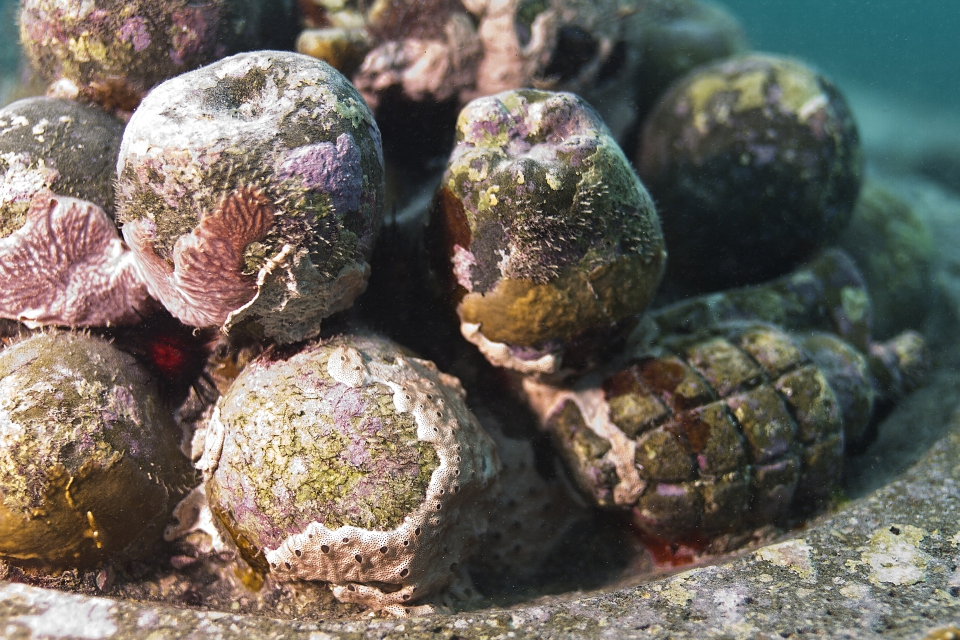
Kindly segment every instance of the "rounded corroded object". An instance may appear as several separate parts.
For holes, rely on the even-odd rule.
[[[116,160],[124,127],[121,120],[97,108],[62,99],[36,97],[16,101],[0,109],[0,238],[15,232],[23,223],[32,198],[44,188],[58,195],[87,200],[102,208],[109,214],[113,213]]]
[[[143,101],[125,130],[118,163],[117,212],[126,239],[144,272],[150,292],[180,320],[192,326],[222,326],[227,330],[243,322],[256,335],[293,343],[319,334],[321,319],[349,307],[366,286],[369,272],[368,258],[381,222],[384,191],[380,133],[363,99],[343,76],[325,63],[301,54],[262,51],[234,56],[162,83]]]
[[[919,328],[931,307],[933,284],[934,243],[929,229],[911,204],[878,183],[867,181],[854,210],[850,224],[838,240],[838,245],[848,252],[862,272],[874,309],[874,332],[878,338],[886,338],[909,328]]]
[[[787,272],[840,234],[850,219],[862,181],[863,161],[856,124],[844,99],[830,82],[798,61],[751,54],[697,69],[675,83],[655,108],[645,124],[638,160],[639,173],[658,203],[671,258],[667,275],[697,290],[710,290],[758,282]]]
[[[140,557],[148,554],[159,539],[176,504],[195,483],[195,472],[179,447],[180,434],[145,370],[131,357],[101,339],[82,334],[44,332],[0,351],[0,558],[15,565],[45,571],[94,566],[114,558]]]
[[[25,53],[35,70],[51,82],[60,82],[60,92],[69,92],[107,107],[131,111],[150,88],[166,79],[196,68],[226,54],[249,16],[241,10],[245,4],[231,0],[67,0],[23,0],[20,12],[20,35]]]
[[[633,0],[633,13],[627,18],[640,48],[640,61],[636,83],[638,105],[643,119],[670,84],[698,66],[744,52],[748,49],[745,33],[737,18],[720,4],[698,0]]]
[[[605,342],[617,328],[647,306],[661,278],[666,252],[654,204],[601,120],[583,100],[573,94],[522,90],[474,100],[461,111],[457,127],[457,145],[450,159],[430,218],[429,241],[438,270],[456,286],[462,334],[481,349],[492,363],[526,373],[553,374],[560,370],[571,346]]]
[[[496,491],[499,463],[493,443],[464,404],[465,394],[457,379],[439,372],[431,362],[413,358],[392,342],[368,335],[346,335],[306,346],[294,355],[271,350],[249,364],[219,401],[210,422],[200,465],[207,473],[207,493],[212,510],[252,566],[283,578],[329,581],[337,598],[378,609],[402,607],[451,583],[458,565],[475,549],[479,535],[483,534]]]
[[[598,506],[630,510],[636,525],[647,534],[668,539],[717,534],[782,520],[799,508],[808,509],[822,503],[840,484],[845,446],[864,438],[876,402],[895,385],[877,383],[872,371],[901,381],[923,359],[923,343],[916,334],[907,334],[888,347],[870,349],[876,363],[830,333],[789,334],[769,324],[736,322],[694,335],[671,334],[637,351],[625,366],[612,373],[591,376],[570,387],[553,387],[527,379],[523,386],[546,428],[550,431],[578,486]],[[883,353],[897,349],[897,354],[880,361]]]

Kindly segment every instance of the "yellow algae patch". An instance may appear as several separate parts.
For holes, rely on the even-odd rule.
[[[755,552],[755,557],[781,567],[791,570],[803,579],[815,578],[816,572],[811,560],[812,547],[802,539],[797,539],[765,547]]]
[[[660,269],[652,269],[639,257],[619,260],[588,274],[576,269],[568,269],[554,282],[542,284],[520,279],[505,279],[498,282],[494,289],[484,294],[472,292],[465,295],[458,308],[461,321],[481,325],[481,332],[489,340],[523,346],[535,346],[552,339],[567,339],[590,327],[615,321],[646,308],[660,279],[649,276]],[[634,282],[632,287],[616,286],[624,282]]]
[[[871,538],[868,550],[862,553],[861,558],[862,564],[873,570],[868,579],[874,584],[887,583],[897,585],[912,585],[925,580],[925,572],[928,565],[928,555],[919,548],[919,544],[927,534],[924,530],[910,525],[893,525],[888,528],[881,529],[875,532]]]

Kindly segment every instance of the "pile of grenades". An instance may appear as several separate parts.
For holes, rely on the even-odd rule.
[[[748,52],[740,27],[720,6],[694,0],[333,1],[267,2],[261,0],[24,2],[19,10],[22,46],[48,96],[19,100],[0,110],[0,312],[5,346],[0,353],[0,554],[9,578],[146,597],[150,562],[179,571],[167,600],[214,607],[259,589],[260,610],[272,593],[322,582],[337,600],[400,615],[425,612],[444,599],[470,597],[470,573],[534,576],[568,533],[606,511],[650,541],[745,540],[743,532],[794,525],[837,498],[846,454],[864,449],[893,404],[921,384],[927,362],[919,327],[928,304],[933,243],[910,207],[876,185],[866,184],[857,128],[841,93],[800,61]]]

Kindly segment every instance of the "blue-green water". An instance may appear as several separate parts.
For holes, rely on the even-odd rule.
[[[753,46],[759,49],[787,53],[809,60],[839,80],[850,80],[896,97],[933,103],[960,109],[960,53],[956,44],[960,31],[960,3],[956,0],[724,0],[724,4],[737,16],[746,29]]]

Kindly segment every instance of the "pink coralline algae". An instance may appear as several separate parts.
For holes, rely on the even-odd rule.
[[[0,317],[18,320],[28,325],[101,326],[136,323],[155,307],[128,248],[124,245],[114,224],[102,209],[92,203],[42,192],[35,197],[21,227],[13,233],[0,239],[0,279],[5,284],[0,292]]]
[[[132,111],[146,92],[158,83],[234,52],[284,38],[276,33],[285,29],[283,17],[292,13],[288,2],[204,0],[23,0],[20,11],[20,33],[25,53],[37,73],[53,85],[57,95],[75,97],[126,113]]]
[[[329,194],[334,209],[344,211],[358,209],[360,205],[360,195],[362,191],[362,174],[360,150],[348,132],[338,136],[335,144],[324,142],[298,147],[291,151],[281,165],[279,174],[282,179],[289,179],[297,175],[301,180],[303,187],[311,191],[319,191]]]
[[[150,36],[147,30],[147,22],[141,17],[135,16],[126,21],[120,29],[121,40],[132,44],[135,52],[142,52],[150,43]]]

